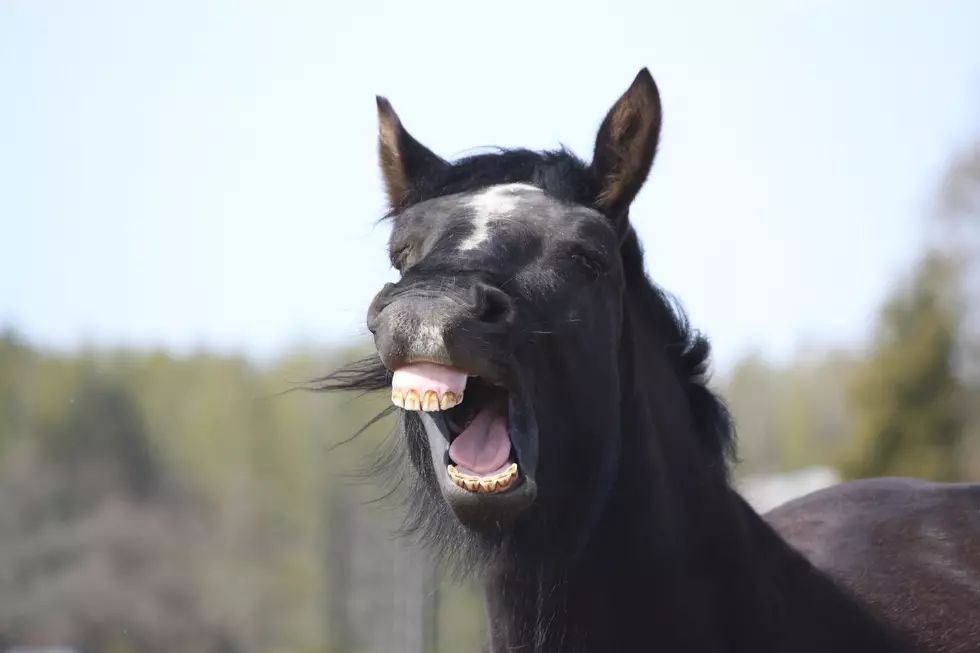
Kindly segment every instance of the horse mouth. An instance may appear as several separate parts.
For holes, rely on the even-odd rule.
[[[436,477],[444,497],[464,523],[485,522],[488,518],[498,523],[517,514],[529,505],[536,494],[533,476],[537,453],[537,438],[529,410],[518,392],[443,365],[425,362],[416,362],[395,370],[392,381],[392,403],[406,411],[417,412],[425,428]]]

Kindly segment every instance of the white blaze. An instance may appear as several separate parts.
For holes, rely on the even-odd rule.
[[[514,183],[494,186],[487,189],[470,200],[468,204],[474,210],[473,231],[459,246],[459,251],[465,251],[475,249],[489,238],[489,229],[492,222],[511,217],[521,199],[520,192],[541,192],[539,188],[526,184]]]

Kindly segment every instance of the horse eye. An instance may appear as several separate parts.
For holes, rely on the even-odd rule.
[[[594,281],[606,273],[607,269],[607,264],[603,257],[598,253],[581,246],[573,246],[570,250],[569,257]]]

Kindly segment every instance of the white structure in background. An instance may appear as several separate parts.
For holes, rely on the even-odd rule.
[[[834,469],[825,467],[810,467],[793,472],[780,474],[748,476],[737,483],[738,490],[758,512],[764,513],[784,503],[817,490],[837,484],[842,481]]]

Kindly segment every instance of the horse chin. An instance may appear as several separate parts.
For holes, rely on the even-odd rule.
[[[449,446],[453,438],[450,427],[443,413],[437,412],[424,412],[418,413],[426,432],[436,481],[443,497],[463,526],[471,530],[482,533],[498,533],[507,529],[534,501],[537,496],[537,485],[535,480],[538,452],[538,435],[533,413],[519,392],[510,392],[508,399],[508,430],[517,469],[516,476],[505,490],[492,492],[473,491],[457,485],[448,471],[451,461],[449,457]]]

